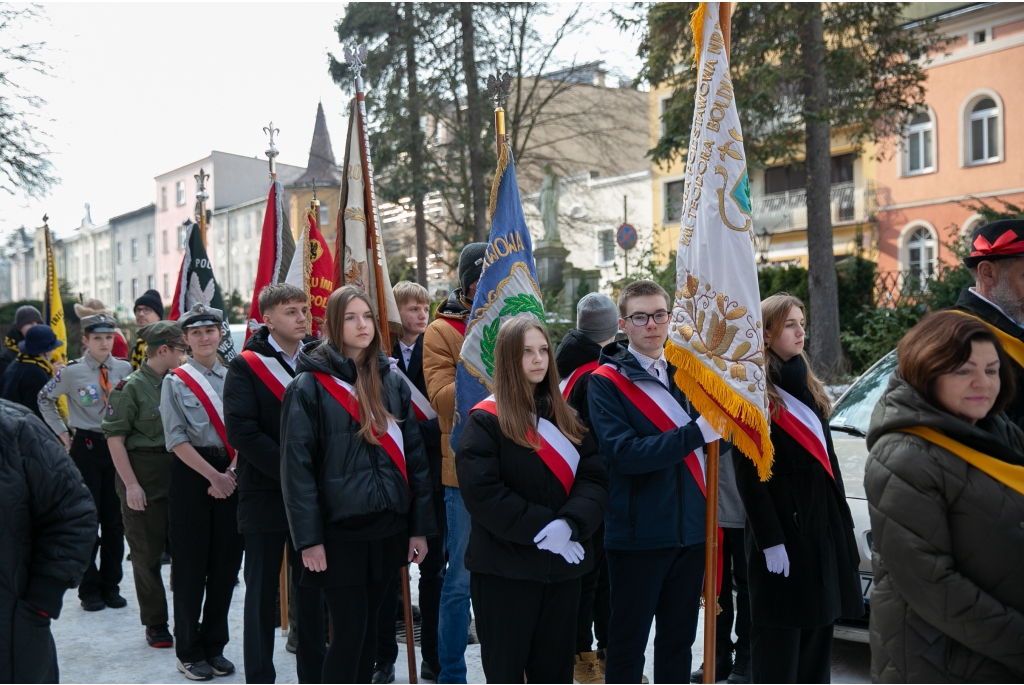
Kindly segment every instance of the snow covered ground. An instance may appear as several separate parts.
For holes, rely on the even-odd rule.
[[[67,683],[189,683],[175,668],[174,649],[150,649],[144,638],[144,628],[139,622],[138,607],[130,562],[125,561],[121,593],[128,601],[128,607],[119,610],[107,609],[93,613],[85,612],[80,606],[76,590],[67,591],[62,617],[51,625],[57,649],[61,681]],[[832,683],[870,683],[868,670],[870,657],[867,645],[836,641],[833,658]],[[237,671],[232,676],[216,679],[217,683],[244,683],[242,641],[244,582],[236,587],[231,606],[230,621],[231,640],[224,655],[236,665]],[[278,683],[296,683],[295,658],[285,650],[286,637],[280,635],[276,638],[274,659]],[[470,645],[466,650],[469,683],[485,683],[480,660],[480,645]],[[409,682],[405,646],[400,643],[396,671],[396,683]],[[703,619],[701,614],[697,639],[693,648],[693,661],[696,667],[702,659]],[[653,631],[647,649],[646,674],[653,683]],[[412,592],[415,603],[417,567],[413,566]],[[169,587],[169,566],[163,566],[165,586]],[[681,673],[680,683],[688,680]]]

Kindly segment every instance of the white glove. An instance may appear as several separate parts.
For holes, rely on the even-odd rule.
[[[566,547],[558,553],[569,563],[572,564],[578,564],[584,559],[584,547],[578,542],[570,541]]]
[[[545,526],[533,539],[539,549],[549,551],[556,554],[561,554],[571,540],[572,531],[565,519],[555,519]]]
[[[705,443],[710,443],[723,438],[707,421],[703,416],[699,416],[695,423],[700,429]]]
[[[781,574],[788,578],[790,571],[790,562],[784,544],[780,544],[763,550],[766,558],[767,569],[772,573]]]

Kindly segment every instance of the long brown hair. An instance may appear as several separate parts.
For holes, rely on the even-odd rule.
[[[536,412],[535,389],[525,376],[522,363],[526,333],[532,329],[537,329],[543,334],[548,347],[548,371],[536,387],[536,392],[547,396],[556,426],[572,443],[581,444],[585,429],[578,419],[575,410],[568,406],[559,389],[559,380],[552,348],[546,329],[538,320],[528,316],[518,316],[505,321],[500,327],[495,346],[494,392],[500,428],[505,437],[519,445],[531,449],[539,449],[540,439],[533,416]],[[535,442],[531,442],[527,437],[532,431]]]
[[[785,292],[781,292],[767,298],[760,303],[766,339],[772,331],[781,332],[792,308],[797,307],[806,316],[804,305],[800,299]],[[831,402],[820,381],[813,372],[805,354],[802,350],[799,355],[804,359],[807,369],[806,384],[816,404],[826,418],[831,414]],[[773,407],[781,407],[785,404],[771,379],[771,371],[780,368],[784,361],[765,343],[765,355],[769,370],[766,376],[767,395]],[[777,418],[778,412],[776,408],[772,413],[773,418]]]
[[[358,359],[353,359],[357,372],[355,387],[360,409],[360,436],[367,442],[374,445],[380,445],[378,437],[387,431],[388,420],[395,418],[387,411],[382,400],[383,390],[378,364],[378,356],[382,348],[382,338],[378,321],[374,318],[374,335],[368,347],[363,350]],[[345,314],[351,301],[355,299],[362,299],[373,312],[373,307],[368,295],[356,286],[348,285],[335,290],[329,298],[326,307],[324,329],[327,342],[339,352],[343,351],[343,335]]]

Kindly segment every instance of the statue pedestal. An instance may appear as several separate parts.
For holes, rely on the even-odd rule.
[[[561,291],[564,285],[563,272],[563,267],[569,252],[559,241],[541,241],[533,250],[535,260],[539,285],[542,291],[555,292]]]

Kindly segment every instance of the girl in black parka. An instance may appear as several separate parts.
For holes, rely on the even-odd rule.
[[[859,558],[852,518],[826,420],[831,406],[821,384],[808,366],[804,354],[804,308],[800,300],[781,292],[761,302],[765,334],[768,394],[772,407],[771,437],[775,453],[770,480],[761,483],[754,463],[748,459],[734,459],[736,482],[747,513],[746,528],[749,591],[751,606],[751,675],[753,683],[829,682],[833,626],[838,617],[857,618],[865,613],[858,571]],[[784,413],[792,420],[807,419],[805,437],[818,432],[825,442],[813,437],[800,441],[794,435]],[[819,446],[812,453],[807,444]]]
[[[576,619],[581,577],[593,564],[590,537],[601,524],[608,500],[607,475],[593,440],[560,395],[552,348],[543,325],[531,317],[515,317],[502,324],[495,346],[494,397],[481,403],[470,412],[456,451],[456,467],[463,499],[473,522],[464,562],[471,575],[471,591],[484,671],[488,682],[530,682],[573,682]],[[566,466],[578,460],[573,479]]]
[[[407,385],[392,372],[382,349],[380,332],[368,296],[353,285],[334,291],[326,304],[325,341],[306,344],[299,353],[297,374],[284,395],[281,417],[281,483],[293,545],[301,552],[304,570],[300,583],[321,588],[331,616],[333,637],[323,665],[323,683],[370,682],[374,667],[376,620],[387,582],[394,571],[409,562],[420,563],[427,554],[426,536],[436,534],[427,461]],[[344,386],[359,404],[342,406]],[[395,445],[404,447],[404,457],[395,453]],[[360,416],[357,421],[346,406]]]

